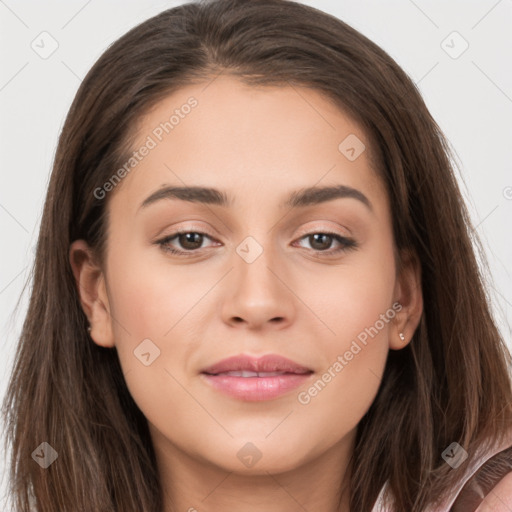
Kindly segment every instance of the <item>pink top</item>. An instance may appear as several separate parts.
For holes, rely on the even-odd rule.
[[[510,434],[506,440],[503,443],[496,445],[486,453],[484,454],[477,455],[467,467],[464,478],[462,480],[451,496],[440,506],[436,508],[430,507],[424,512],[449,512],[460,492],[464,486],[484,463],[498,453],[512,446],[512,429]],[[383,497],[387,487],[387,481],[381,490],[374,506],[370,512],[393,512],[392,508],[383,506]]]

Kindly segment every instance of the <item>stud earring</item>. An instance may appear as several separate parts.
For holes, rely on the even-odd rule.
[[[90,325],[87,327],[87,330],[90,334],[92,327]]]
[[[403,333],[401,332],[400,331],[399,336],[402,341],[405,341],[405,337]]]

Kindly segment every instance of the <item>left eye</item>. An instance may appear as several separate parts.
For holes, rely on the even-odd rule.
[[[211,238],[210,236],[205,233],[192,231],[178,231],[157,242],[164,249],[172,253],[180,253],[193,251],[201,248],[204,237]],[[175,239],[188,251],[182,251],[171,246],[168,244]]]
[[[173,254],[187,256],[191,256],[200,249],[205,238],[212,239],[208,234],[202,232],[190,231],[179,231],[169,235],[162,239],[156,242],[164,250]],[[312,245],[312,250],[321,253],[334,254],[351,249],[357,248],[357,243],[353,240],[342,236],[336,233],[322,231],[306,234],[297,240],[308,239]],[[179,249],[169,244],[176,239],[184,250]],[[329,249],[334,240],[341,246],[333,250]]]
[[[310,241],[310,244],[313,244],[313,249],[318,252],[327,252],[332,244],[333,240],[342,246],[333,250],[329,250],[329,254],[335,254],[342,251],[357,247],[355,241],[334,233],[321,231],[321,232],[311,233],[303,236],[298,240],[306,239]]]

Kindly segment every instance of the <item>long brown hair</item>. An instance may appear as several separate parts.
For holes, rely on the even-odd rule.
[[[163,499],[147,422],[128,391],[115,349],[100,348],[90,339],[67,254],[72,241],[84,238],[103,261],[108,224],[105,200],[94,194],[126,160],[138,120],[149,108],[181,86],[224,73],[239,77],[249,84],[307,86],[322,92],[361,125],[371,142],[374,166],[389,193],[397,255],[402,250],[415,251],[421,264],[424,313],[412,340],[404,349],[390,352],[380,388],[371,408],[358,424],[356,444],[351,461],[350,511],[370,511],[384,482],[388,480],[396,511],[420,512],[459,483],[465,465],[453,470],[440,455],[453,442],[458,442],[473,457],[477,450],[503,438],[512,421],[512,392],[509,371],[510,355],[492,317],[482,269],[476,264],[475,249],[482,251],[457,184],[447,142],[426,107],[414,83],[383,50],[342,21],[313,8],[285,0],[220,0],[182,5],[165,11],[129,31],[107,49],[83,80],[69,112],[59,140],[39,234],[30,300],[3,409],[7,430],[6,440],[12,448],[11,489],[17,512],[48,511],[156,512],[162,509]],[[59,460],[43,470],[30,455],[44,441],[57,451]]]

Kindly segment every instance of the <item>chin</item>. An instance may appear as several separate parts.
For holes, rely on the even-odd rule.
[[[305,448],[298,438],[290,440],[290,446],[284,445],[281,439],[277,438],[273,441],[262,436],[261,440],[244,436],[244,439],[230,440],[230,447],[218,445],[221,451],[209,457],[210,462],[227,471],[251,476],[285,473],[296,469],[316,456]],[[227,459],[226,454],[232,454]]]

